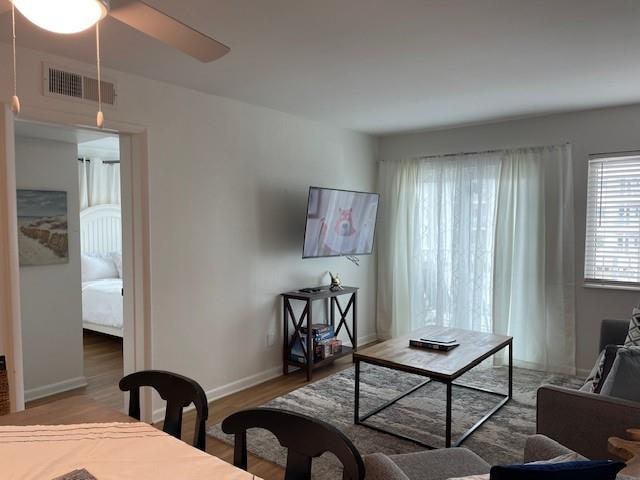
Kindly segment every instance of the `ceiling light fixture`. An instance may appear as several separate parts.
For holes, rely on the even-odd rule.
[[[81,32],[93,26],[108,15],[109,7],[109,0],[11,0],[14,5],[26,18],[39,27],[55,33],[68,34]]]

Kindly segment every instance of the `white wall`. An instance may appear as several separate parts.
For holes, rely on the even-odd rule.
[[[577,364],[579,370],[592,368],[597,352],[600,321],[605,318],[630,318],[631,308],[639,302],[640,292],[584,288],[583,283],[586,201],[587,165],[589,153],[624,151],[640,149],[640,105],[579,112],[438,131],[387,136],[382,138],[380,144],[380,157],[389,160],[425,154],[447,153],[509,147],[545,145],[571,142],[573,147],[575,194],[576,290]]]
[[[118,109],[105,108],[106,120],[115,119],[148,127],[150,163],[151,317],[154,367],[176,371],[195,378],[213,395],[277,374],[281,366],[281,310],[279,292],[329,281],[326,270],[339,271],[345,284],[362,287],[359,298],[360,336],[375,338],[375,256],[363,257],[360,268],[343,259],[300,259],[308,185],[364,190],[376,189],[376,139],[287,114],[112,71],[105,73],[118,81]],[[41,96],[41,60],[69,64],[93,71],[93,67],[26,50],[19,50],[19,89],[23,105],[61,112],[81,112],[95,118],[94,107]],[[0,71],[0,91],[9,91],[9,72]],[[0,45],[0,61],[9,62],[7,45]],[[267,346],[267,333],[276,332],[275,344]]]
[[[16,140],[16,184],[18,189],[58,190],[67,192],[69,236],[69,263],[58,265],[28,266],[20,268],[20,277],[25,396],[27,400],[81,386],[86,383],[83,373],[82,320],[79,221],[77,160],[77,148],[75,144],[19,136]]]

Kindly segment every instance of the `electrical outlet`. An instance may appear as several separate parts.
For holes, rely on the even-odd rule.
[[[276,334],[273,332],[268,332],[266,338],[267,347],[271,347],[274,346],[276,339]]]

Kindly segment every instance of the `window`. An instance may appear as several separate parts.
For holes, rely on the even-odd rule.
[[[585,263],[585,279],[586,283],[640,286],[640,152],[632,153],[600,155],[589,160],[587,205]]]

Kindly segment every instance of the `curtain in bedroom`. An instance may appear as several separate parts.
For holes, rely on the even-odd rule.
[[[90,159],[82,159],[78,161],[79,175],[80,209],[82,210],[92,206],[103,204],[121,204],[120,183],[120,163],[106,163],[98,158],[92,158]]]
[[[379,335],[387,337],[407,333],[424,325],[434,324],[514,335],[514,358],[517,365],[571,373],[574,369],[575,334],[573,307],[573,214],[570,146],[563,146],[519,149],[473,154],[450,155],[380,163],[380,178],[382,198],[378,244],[379,267],[378,326]]]

